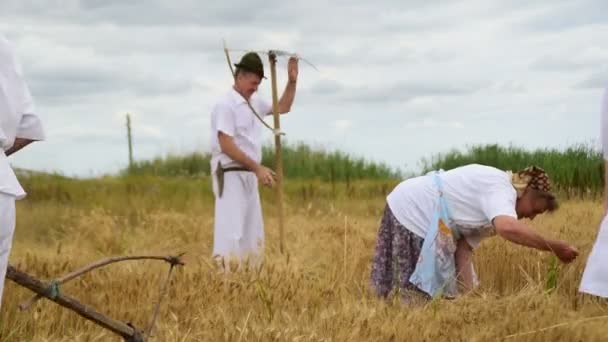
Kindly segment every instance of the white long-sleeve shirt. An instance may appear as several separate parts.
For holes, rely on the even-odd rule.
[[[44,140],[45,136],[41,122],[36,114],[32,97],[23,75],[21,67],[12,45],[4,36],[0,34],[0,192],[20,198],[24,197],[25,193],[12,170],[4,152],[13,146],[16,138],[21,138],[33,140]]]

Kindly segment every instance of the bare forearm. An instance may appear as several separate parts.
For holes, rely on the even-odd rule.
[[[563,263],[569,263],[576,259],[579,254],[578,250],[573,246],[564,241],[546,239],[541,236],[524,224],[519,222],[512,217],[500,216],[494,219],[494,224],[498,235],[514,243],[544,251],[550,251],[558,257]]]
[[[26,146],[34,142],[34,140],[21,138],[16,138],[14,142],[12,147],[5,151],[5,156],[9,156],[20,150]]]
[[[497,234],[507,240],[517,244],[545,251],[553,251],[552,247],[554,242],[553,240],[546,239],[541,236],[524,224],[514,219],[506,220],[500,220],[496,218],[495,223]]]
[[[297,81],[288,81],[284,91],[279,101],[279,113],[284,114],[290,112],[292,106],[295,98],[296,88]]]
[[[232,159],[238,163],[251,170],[254,171],[259,167],[259,164],[250,158],[234,143],[233,138],[229,136],[219,132],[219,139],[221,150]]]

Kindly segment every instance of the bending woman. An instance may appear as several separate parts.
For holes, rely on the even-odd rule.
[[[549,177],[540,167],[530,167],[515,174],[487,166],[472,164],[444,172],[409,179],[399,184],[387,197],[387,203],[378,234],[377,244],[371,272],[371,286],[379,297],[387,297],[394,287],[398,287],[404,300],[421,296],[428,299],[439,294],[452,298],[459,291],[473,289],[476,281],[472,263],[472,252],[484,238],[497,235],[510,242],[544,251],[552,251],[561,261],[569,263],[579,255],[577,249],[563,241],[546,239],[518,219],[526,218],[533,219],[539,214],[556,210],[558,206],[555,196],[551,193]],[[441,214],[441,203],[445,203],[446,210]]]

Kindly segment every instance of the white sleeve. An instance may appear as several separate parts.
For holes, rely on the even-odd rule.
[[[479,204],[483,214],[492,227],[485,227],[479,230],[477,230],[472,234],[465,236],[467,242],[473,249],[477,249],[483,239],[496,235],[495,229],[493,226],[493,220],[499,216],[507,216],[517,219],[516,205],[517,195],[516,191],[509,182],[505,181],[498,184],[493,185],[488,189],[482,192],[479,197]]]
[[[502,185],[496,186],[482,194],[480,198],[482,210],[488,221],[492,222],[497,216],[509,216],[517,219],[517,214],[515,209],[516,205],[516,198],[517,198],[515,190],[510,186],[500,184]]]
[[[603,155],[605,160],[608,160],[608,87],[607,87],[604,94],[602,103],[601,116],[601,132],[600,132],[602,144]]]
[[[21,94],[22,103],[21,107],[22,117],[18,127],[16,137],[21,138],[39,141],[45,139],[45,135],[41,121],[35,113],[35,110],[32,97],[27,86],[23,80],[21,84],[22,89]]]
[[[268,102],[264,100],[260,97],[256,97],[257,107],[256,105],[256,110],[258,110],[258,114],[263,117],[263,116],[272,115],[273,113],[272,103]]]
[[[217,105],[214,109],[212,113],[212,117],[215,121],[215,125],[214,129],[216,133],[221,132],[230,136],[234,137],[236,129],[236,125],[235,121],[234,112],[228,107],[224,105]]]
[[[34,102],[27,84],[24,77],[21,65],[15,55],[14,57],[14,66],[17,77],[13,86],[16,87],[16,92],[17,102],[19,105],[18,110],[22,117],[17,128],[16,137],[33,140],[44,140],[45,136],[42,123],[36,113]]]
[[[42,124],[39,118],[34,114],[23,114],[22,119],[19,125],[16,137],[38,141],[45,139],[45,135]]]

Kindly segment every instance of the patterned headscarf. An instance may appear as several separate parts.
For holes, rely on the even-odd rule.
[[[546,192],[551,192],[551,183],[547,173],[541,168],[536,166],[530,166],[516,173],[511,173],[512,184],[520,197],[528,187],[538,190]]]

